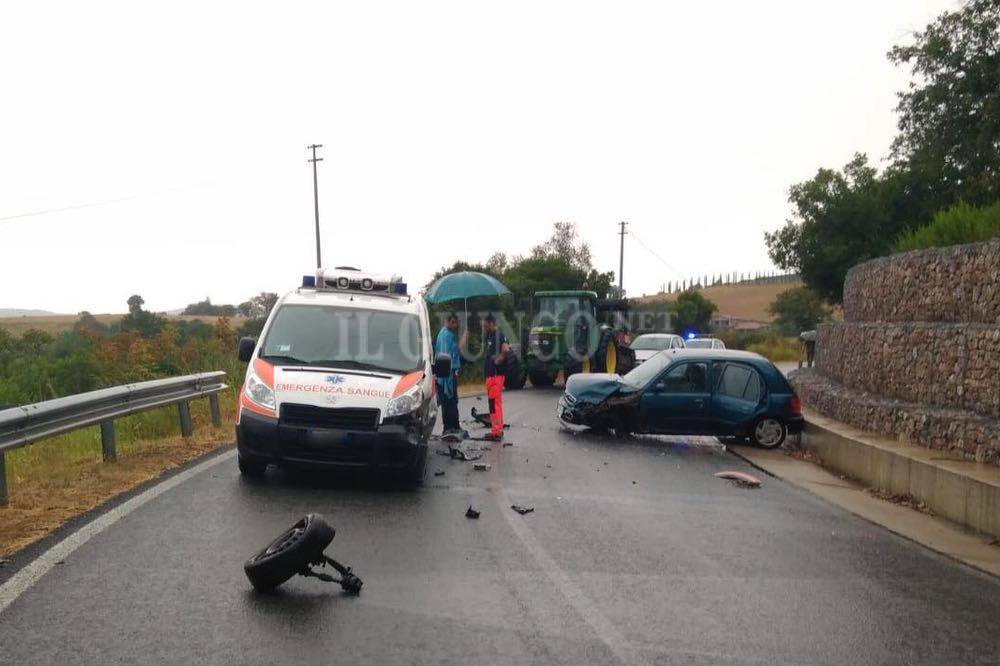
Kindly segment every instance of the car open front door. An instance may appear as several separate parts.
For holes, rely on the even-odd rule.
[[[709,429],[708,419],[711,395],[709,391],[707,363],[699,361],[690,361],[673,364],[647,387],[640,401],[640,410],[642,418],[650,432],[676,434],[695,434],[705,432]]]

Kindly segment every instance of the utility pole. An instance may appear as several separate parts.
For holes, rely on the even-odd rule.
[[[620,256],[619,279],[619,297],[624,298],[623,281],[623,268],[624,246],[624,237],[626,234],[626,227],[628,223],[622,220],[620,223]]]
[[[312,151],[312,158],[308,160],[313,166],[314,196],[315,225],[316,245],[316,264],[318,269],[322,266],[321,257],[321,248],[319,218],[318,197],[317,162],[324,159],[316,156],[316,150],[323,147],[322,144],[314,144],[306,147]]]

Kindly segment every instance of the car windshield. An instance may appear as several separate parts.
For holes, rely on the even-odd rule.
[[[657,351],[666,349],[670,346],[671,338],[666,336],[651,336],[643,335],[636,338],[631,345],[631,348],[638,351],[653,350]]]
[[[713,345],[713,340],[710,338],[703,338],[699,339],[690,339],[685,342],[685,348],[698,348],[711,349]]]
[[[314,305],[285,305],[279,309],[267,333],[261,355],[265,360],[288,365],[315,365],[388,371],[402,373],[417,369],[422,363],[422,339],[418,317],[412,314]]]
[[[673,359],[673,354],[661,352],[653,356],[648,360],[637,366],[623,377],[623,381],[632,386],[639,388],[643,388],[667,366]]]

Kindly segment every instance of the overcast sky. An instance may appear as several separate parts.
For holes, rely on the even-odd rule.
[[[625,288],[632,295],[655,292],[666,281],[697,274],[771,269],[762,236],[788,217],[787,187],[812,176],[818,166],[841,166],[857,150],[882,159],[895,132],[894,97],[910,76],[887,63],[885,51],[957,3],[952,0],[856,0],[835,2],[460,2],[191,3],[5,2],[0,17],[0,307],[121,312],[130,293],[140,293],[153,310],[168,310],[210,296],[214,303],[238,302],[262,290],[287,292],[314,266],[312,181],[305,145],[324,143],[319,179],[324,262],[402,274],[417,285],[454,259],[484,260],[496,250],[522,254],[547,236],[553,221],[575,221],[591,245],[598,269],[618,271],[617,221],[627,219],[636,235],[626,239]]]

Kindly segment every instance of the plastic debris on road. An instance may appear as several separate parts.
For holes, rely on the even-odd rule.
[[[480,511],[475,509],[470,504],[465,514],[466,517],[470,519],[479,519],[480,515]]]
[[[449,446],[447,451],[439,450],[435,453],[457,460],[466,461],[474,461],[482,458],[481,454],[472,455],[460,448]]]
[[[478,462],[474,464],[474,469],[477,471],[488,471],[491,469],[491,465],[488,463],[482,462]]]
[[[739,471],[728,470],[714,474],[715,477],[733,481],[735,485],[748,488],[759,488],[761,484],[760,480],[755,476]]]
[[[434,476],[439,477],[446,475],[444,470],[439,470],[434,472]]]
[[[511,509],[520,514],[520,515],[524,515],[530,513],[534,511],[534,507],[525,507],[520,505],[511,505]]]

